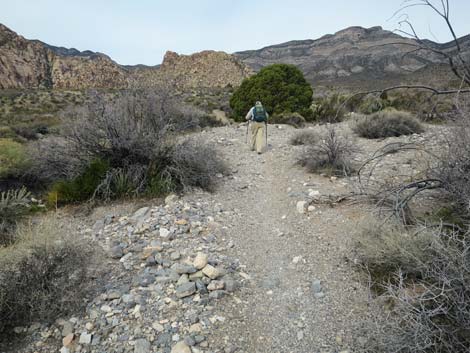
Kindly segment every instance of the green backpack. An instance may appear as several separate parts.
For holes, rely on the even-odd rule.
[[[254,106],[253,113],[253,120],[257,122],[266,122],[267,120],[267,115],[266,111],[263,106],[257,105],[258,106]]]

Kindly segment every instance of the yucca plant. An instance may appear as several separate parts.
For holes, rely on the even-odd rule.
[[[15,229],[18,221],[22,219],[28,212],[30,205],[30,193],[24,188],[13,190],[9,190],[0,194],[0,244],[7,244],[13,240],[13,232]]]

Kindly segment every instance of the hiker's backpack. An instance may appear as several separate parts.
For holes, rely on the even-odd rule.
[[[258,106],[254,106],[253,113],[253,120],[257,122],[266,122],[267,120],[267,115],[266,111],[263,106],[257,105]]]

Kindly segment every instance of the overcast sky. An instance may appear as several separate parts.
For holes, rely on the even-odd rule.
[[[366,27],[381,26],[392,31],[398,27],[398,18],[389,19],[402,4],[402,0],[243,0],[0,0],[0,22],[29,39],[38,39],[53,45],[103,52],[121,64],[142,64],[153,65],[161,63],[165,50],[186,54],[208,49],[230,52],[253,49],[297,39],[314,39],[350,26],[361,26]],[[444,42],[450,40],[449,32],[442,21],[426,7],[406,10],[411,20],[423,36],[436,41]],[[451,18],[458,36],[470,34],[470,22],[467,17],[470,12],[470,0],[451,0]]]

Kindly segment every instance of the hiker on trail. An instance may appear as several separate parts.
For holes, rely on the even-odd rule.
[[[246,116],[246,120],[251,122],[251,141],[250,146],[252,151],[256,150],[258,154],[261,154],[264,148],[267,141],[267,122],[269,115],[263,106],[261,102],[257,101],[254,107],[252,107]]]

